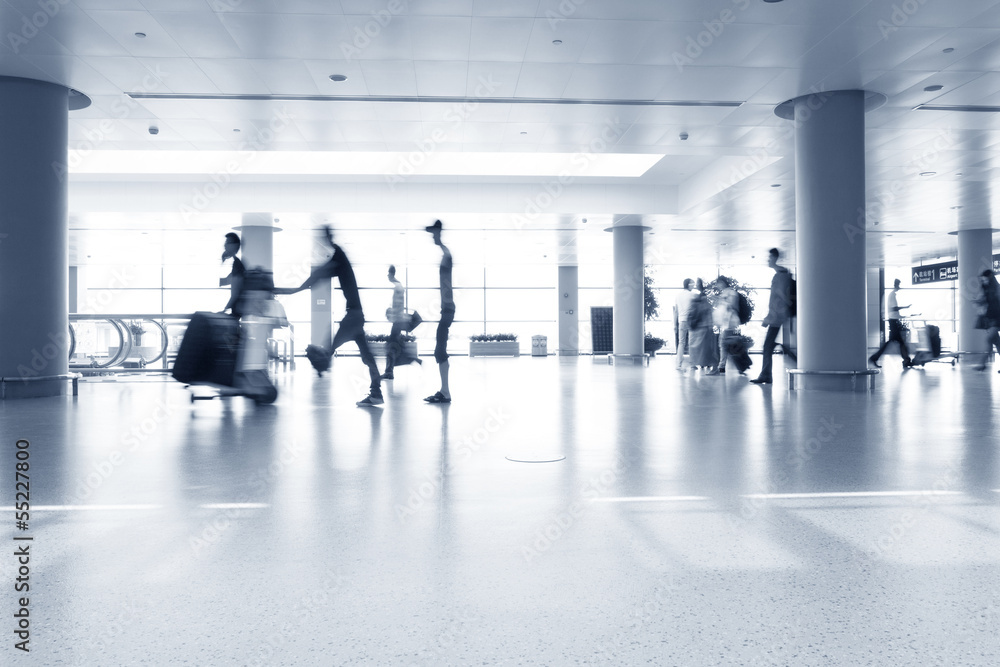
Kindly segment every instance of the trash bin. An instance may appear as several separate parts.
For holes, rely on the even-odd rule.
[[[547,337],[542,335],[537,335],[532,337],[532,341],[531,356],[547,356]]]

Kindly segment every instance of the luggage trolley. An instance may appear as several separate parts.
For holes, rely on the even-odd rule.
[[[906,322],[917,331],[917,348],[912,360],[912,366],[923,366],[929,362],[949,362],[953,367],[957,362],[959,354],[955,352],[942,351],[939,327],[924,320],[915,319],[911,316]]]
[[[278,393],[268,374],[269,352],[268,341],[274,328],[288,325],[283,309],[269,290],[247,290],[241,298],[242,321],[229,315],[209,312],[198,312],[193,315],[174,362],[173,377],[189,386],[209,386],[218,390],[217,394],[199,395],[192,391],[191,402],[226,396],[245,396],[260,404],[270,404],[276,400]]]

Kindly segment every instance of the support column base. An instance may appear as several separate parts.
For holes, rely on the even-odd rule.
[[[0,400],[24,398],[33,398],[62,396],[67,395],[67,380],[69,380],[72,395],[76,396],[78,392],[78,382],[81,375],[77,373],[70,373],[61,375],[23,378],[19,377],[0,377]]]
[[[870,392],[875,388],[875,378],[880,372],[875,369],[869,369],[858,371],[828,371],[797,369],[789,369],[787,373],[789,390],[812,390]]]
[[[649,365],[649,355],[647,354],[634,355],[626,354],[610,354],[608,357],[608,365]]]

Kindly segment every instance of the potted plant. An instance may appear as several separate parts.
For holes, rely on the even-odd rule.
[[[374,356],[387,356],[389,335],[385,334],[366,334],[366,340],[370,350]],[[404,332],[400,337],[402,344],[402,350],[404,354],[409,354],[413,356],[417,356],[417,345],[415,336]]]
[[[644,352],[653,356],[655,356],[655,352],[660,349],[665,345],[665,341],[660,338],[652,336],[650,333],[646,333],[644,339]]]
[[[499,334],[479,334],[470,336],[470,357],[475,356],[519,356],[519,345],[516,334],[503,333]]]

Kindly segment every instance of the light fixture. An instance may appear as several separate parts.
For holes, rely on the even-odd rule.
[[[233,131],[233,132],[238,133],[242,131],[238,128],[234,128]]]
[[[952,47],[948,47],[944,49],[943,48],[942,53],[946,53],[945,54],[954,52],[956,50]]]
[[[563,43],[562,40],[558,39],[556,39],[552,41],[552,44],[558,46],[562,44]]]
[[[920,176],[926,177],[933,176],[937,174],[937,172],[933,171],[927,171],[923,172],[920,172]]]
[[[776,184],[772,184],[769,186],[773,188],[777,188],[781,187],[781,185],[780,183],[774,183]]]
[[[134,36],[141,39],[146,37],[146,33],[140,32],[136,32],[135,31]]]
[[[521,131],[520,134],[522,135],[526,135],[529,133],[526,131]]]
[[[934,85],[930,85],[925,87],[923,90],[927,92],[935,92],[941,90],[943,87],[943,85],[935,84]]]
[[[951,206],[951,210],[958,210],[962,208],[962,206],[961,205]]]
[[[782,2],[782,0],[762,0],[766,3],[775,3]]]
[[[156,151],[95,150],[88,153],[88,159],[70,167],[70,173],[125,174],[214,174],[220,165],[232,160],[242,165],[241,174],[298,175],[399,175],[401,163],[418,176],[570,176],[586,178],[638,178],[663,158],[663,154],[627,153],[593,153],[586,165],[581,165],[576,153],[458,152],[436,151],[419,165],[412,163],[411,152],[279,151],[256,151],[253,161],[248,161],[244,151],[196,151],[178,150]]]
[[[336,82],[342,82],[347,80],[347,76],[342,74],[333,74],[329,76],[329,80]]]

